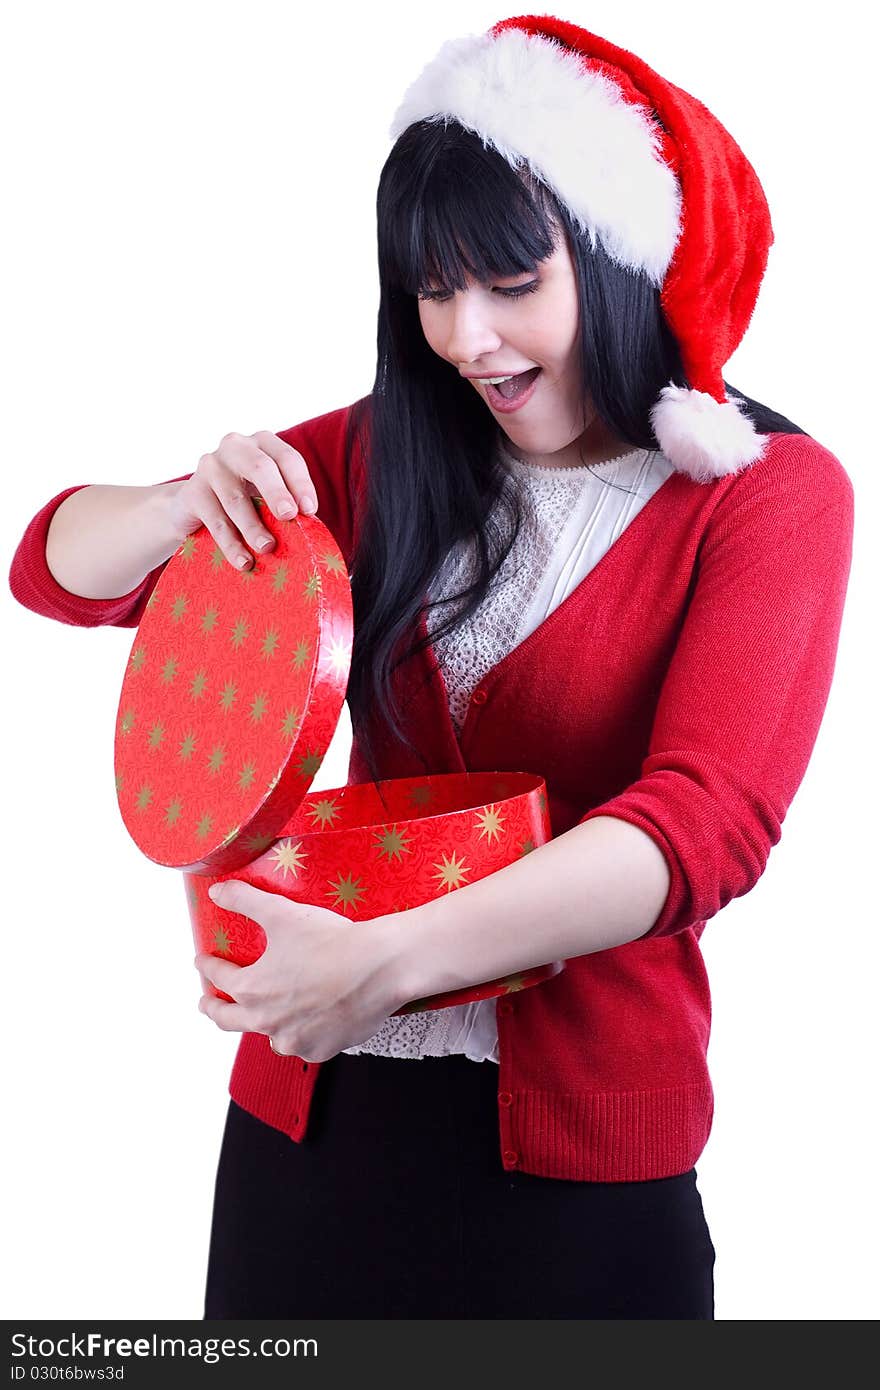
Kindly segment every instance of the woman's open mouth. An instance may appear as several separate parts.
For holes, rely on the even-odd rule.
[[[537,367],[513,377],[499,387],[487,381],[483,383],[485,387],[487,400],[491,408],[502,413],[510,413],[523,407],[534,393],[536,383],[542,369]]]

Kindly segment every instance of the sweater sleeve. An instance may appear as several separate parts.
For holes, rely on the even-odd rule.
[[[46,563],[46,544],[49,527],[56,510],[68,496],[89,484],[80,484],[66,488],[47,502],[28,524],[14,554],[9,571],[9,588],[17,601],[39,615],[71,625],[83,627],[111,626],[137,628],[150,596],[168,561],[155,568],[127,595],[99,600],[76,595],[59,586]],[[348,467],[345,455],[345,430],[352,407],[344,407],[281,431],[278,436],[304,455],[318,497],[318,518],[331,530],[349,564],[353,539],[353,522],[348,489]],[[191,472],[162,482],[180,481],[193,476]]]
[[[646,758],[639,779],[580,819],[614,815],[650,834],[666,858],[672,880],[663,910],[645,937],[670,935],[710,919],[733,898],[748,893],[763,873],[771,847],[780,840],[783,818],[806,772],[830,692],[851,562],[855,495],[849,478],[836,457],[806,436],[786,436],[762,464],[738,476],[717,505],[700,543],[692,598],[660,693]]]

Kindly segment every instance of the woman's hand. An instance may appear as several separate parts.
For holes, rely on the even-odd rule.
[[[235,1000],[235,1004],[204,994],[198,1007],[223,1030],[261,1032],[271,1037],[275,1050],[313,1063],[328,1060],[344,1049],[367,1039],[407,1000],[401,992],[396,966],[401,929],[393,916],[355,923],[331,910],[294,901],[235,879],[211,886],[208,894],[216,904],[260,923],[268,942],[261,958],[245,968],[211,955],[199,954],[194,962],[202,977]]]
[[[238,569],[250,567],[254,560],[246,545],[265,554],[274,544],[274,539],[262,524],[251,497],[260,496],[278,519],[292,519],[299,509],[309,514],[317,511],[317,496],[303,455],[269,431],[259,431],[249,436],[233,432],[223,437],[216,451],[202,455],[195,471],[189,478],[167,485],[170,520],[182,539],[204,525],[217,543],[227,560]]]

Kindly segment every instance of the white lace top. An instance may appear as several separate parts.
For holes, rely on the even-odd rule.
[[[662,453],[640,449],[604,463],[567,468],[537,467],[519,460],[503,448],[511,476],[506,485],[518,487],[527,512],[519,534],[479,609],[465,625],[433,643],[448,692],[451,719],[460,735],[474,689],[497,662],[535,630],[590,572],[674,469]],[[495,998],[485,1001],[389,1018],[372,1037],[343,1051],[406,1058],[462,1053],[473,1061],[498,1061]],[[434,600],[458,592],[477,572],[470,572],[471,546],[454,545],[430,588],[429,597]],[[427,609],[429,633],[449,617],[451,605]]]

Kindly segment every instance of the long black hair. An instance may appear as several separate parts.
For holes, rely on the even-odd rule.
[[[513,544],[524,515],[516,490],[505,485],[509,470],[498,448],[500,428],[472,386],[427,344],[418,315],[418,295],[432,284],[448,291],[466,288],[466,273],[480,282],[535,271],[566,236],[575,268],[579,299],[580,349],[584,388],[601,420],[633,448],[658,449],[648,413],[666,384],[687,385],[677,344],[662,314],[659,291],[645,275],[620,267],[575,227],[565,208],[525,163],[515,170],[478,136],[449,120],[415,122],[399,136],[381,172],[377,197],[379,292],[376,375],[372,391],[351,413],[347,444],[349,459],[356,441],[366,463],[364,488],[358,502],[352,585],[355,636],[348,688],[353,735],[376,782],[378,770],[368,722],[380,714],[384,737],[397,738],[425,761],[403,730],[391,674],[403,661],[468,619],[481,602]],[[436,602],[457,607],[420,642],[414,634],[432,581],[453,543],[468,538],[474,547],[476,578],[467,588]],[[759,432],[806,433],[787,419],[724,383]]]

